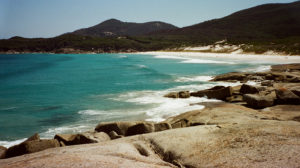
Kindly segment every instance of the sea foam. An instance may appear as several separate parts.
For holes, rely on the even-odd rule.
[[[180,63],[198,64],[236,64],[235,62],[227,61],[221,61],[217,60],[207,59],[201,58],[203,59],[194,58],[182,57],[178,56],[164,55],[154,55],[154,58],[167,59],[172,59],[183,60]]]
[[[89,110],[82,110],[78,112],[78,114],[85,115],[93,115],[91,116],[96,115],[104,115],[108,112],[101,110],[93,110],[87,109]]]
[[[147,68],[149,68],[145,65],[140,64],[138,65],[137,66],[137,67],[142,69]]]
[[[157,91],[147,90],[149,91],[138,91],[123,93],[112,99],[116,101],[128,102],[136,104],[145,105],[149,105],[142,109],[137,109],[136,113],[142,113],[146,112],[147,117],[146,120],[149,121],[154,121],[159,122],[176,115],[189,111],[197,110],[201,110],[205,107],[202,105],[190,105],[202,102],[215,102],[220,100],[212,99],[208,99],[204,97],[198,98],[200,97],[192,97],[185,99],[173,99],[164,97],[165,94],[176,91],[180,91],[187,90],[192,91],[197,91],[210,88],[217,85],[228,86],[235,86],[240,84],[239,82],[235,83],[217,82],[219,83],[209,83],[198,85],[184,85],[165,90]]]
[[[155,55],[154,58],[167,59],[181,59],[185,60],[187,58],[185,58],[178,56],[164,55]]]
[[[128,56],[124,55],[120,55],[119,58],[128,58]]]
[[[248,68],[240,70],[243,72],[265,72],[271,70],[271,66],[269,65],[263,65],[253,68]]]
[[[222,61],[211,60],[205,59],[188,59],[180,62],[182,63],[197,64],[235,64],[234,62]]]
[[[214,78],[211,76],[187,76],[185,77],[179,77],[179,78],[174,81],[176,82],[205,82],[210,80]]]
[[[26,140],[26,138],[22,138],[24,139],[20,139],[13,141],[0,141],[0,146],[4,146],[4,147],[8,148],[15,145],[19,144]]]
[[[72,125],[64,126],[53,128],[49,128],[47,131],[40,134],[41,136],[41,138],[50,138],[50,139],[54,137],[57,134],[74,134],[84,132],[90,130],[92,127],[88,125],[81,125],[77,124],[79,125]]]

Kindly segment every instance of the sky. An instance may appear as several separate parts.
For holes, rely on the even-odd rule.
[[[180,27],[188,26],[205,21],[226,16],[234,12],[262,4],[271,3],[287,3],[296,1],[294,0],[0,0],[0,39],[5,39],[15,36],[19,36],[31,38],[40,37],[53,37],[67,32],[71,32],[78,29],[92,26],[111,18],[118,19],[122,21],[133,22],[163,21],[174,25]]]

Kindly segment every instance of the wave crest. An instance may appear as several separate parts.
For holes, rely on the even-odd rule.
[[[210,59],[206,59],[190,58],[177,56],[163,55],[154,55],[154,58],[167,59],[172,59],[183,60],[180,63],[198,64],[236,64],[235,62],[223,61],[214,60]]]
[[[209,81],[214,78],[211,76],[194,76],[192,77],[180,77],[174,81],[177,82],[204,82]]]
[[[15,145],[19,144],[25,141],[27,139],[25,138],[21,139],[20,139],[12,141],[0,141],[0,146],[4,146],[4,147],[8,148]]]

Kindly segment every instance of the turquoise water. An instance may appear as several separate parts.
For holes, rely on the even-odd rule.
[[[0,60],[0,142],[5,143],[30,136],[37,131],[44,137],[51,137],[57,133],[81,132],[93,128],[98,123],[102,121],[129,120],[148,120],[159,121],[165,118],[182,112],[191,102],[206,101],[197,97],[186,100],[176,100],[172,101],[161,97],[169,91],[178,90],[195,90],[216,85],[208,81],[211,76],[227,72],[258,68],[269,64],[243,63],[232,60],[228,61],[212,59],[200,60],[185,60],[177,58],[132,54],[25,54],[9,55],[1,54]]]

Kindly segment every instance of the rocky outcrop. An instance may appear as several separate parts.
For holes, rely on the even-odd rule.
[[[188,91],[181,91],[178,93],[180,99],[181,98],[189,98],[190,96],[190,92]]]
[[[300,81],[300,71],[298,68],[300,64],[289,64],[285,65],[273,65],[271,71],[265,72],[250,73],[240,72],[234,72],[218,75],[213,79],[210,81],[217,81],[236,82],[238,81],[243,82],[252,81],[261,82],[265,84],[263,85],[271,86],[272,82],[280,82],[295,83],[299,83]]]
[[[255,94],[261,92],[259,91],[263,91],[267,89],[264,87],[259,86],[255,86],[244,84],[241,86],[240,93],[243,94]]]
[[[123,135],[118,135],[115,131],[111,131],[109,134],[109,135],[112,140],[124,137]]]
[[[263,108],[278,104],[300,104],[299,100],[300,90],[300,69],[299,71],[300,64],[289,64],[285,65],[273,65],[271,71],[266,72],[248,73],[240,72],[228,73],[216,76],[212,81],[224,81],[228,82],[233,81],[238,81],[242,82],[249,81],[253,81],[260,82],[254,86],[253,85],[243,84],[239,90],[238,86],[233,88],[233,96],[226,97],[225,101],[235,103],[239,103],[245,101],[249,107],[256,108]],[[200,95],[204,91],[199,91]],[[194,93],[190,94],[194,96]],[[241,97],[244,99],[241,101]],[[261,83],[261,86],[258,85]]]
[[[249,107],[254,108],[258,108],[256,109],[262,108],[269,107],[273,105],[274,103],[274,99],[270,96],[264,96],[252,94],[245,94],[244,96],[243,94],[243,99],[247,104]]]
[[[28,138],[25,142],[28,141],[40,140],[40,137],[38,133],[35,133],[35,134]]]
[[[172,129],[171,123],[165,122],[156,123],[143,121],[139,121],[137,122],[106,122],[98,124],[98,125],[95,129],[96,131],[101,132],[110,132],[108,133],[111,139],[116,139],[121,138],[125,136],[130,136],[140,134],[144,134],[154,132],[162,131],[170,129]]]
[[[229,81],[233,82],[238,81],[246,81],[247,79],[247,75],[248,77],[249,73],[233,72],[229,73],[228,73],[216,76],[215,78],[210,81]]]
[[[202,90],[197,92],[193,92],[192,91],[191,96],[198,97],[205,97],[205,96],[210,99],[213,99],[226,100],[226,98],[232,96],[233,90],[232,91],[232,87],[229,86],[229,87],[220,86],[216,86],[210,89],[204,90]]]
[[[97,143],[98,143],[110,140],[110,138],[108,134],[104,132],[97,132],[93,131],[90,131],[86,132],[80,134],[96,142]]]
[[[60,146],[59,142],[55,139],[41,139],[39,140],[34,140],[26,141],[18,145],[13,146],[9,148],[8,149],[6,153],[6,158],[18,156],[26,154],[38,152],[46,149],[58,147]]]
[[[172,92],[170,93],[169,93],[165,95],[164,96],[164,97],[171,98],[179,98],[179,96],[178,92]]]
[[[191,124],[189,124],[189,120],[188,120],[184,118],[181,119],[172,121],[171,123],[170,121],[172,128],[182,128],[187,127]]]
[[[112,131],[114,131],[119,135],[126,135],[126,133],[129,127],[130,127],[137,124],[137,122],[103,122],[99,124],[98,124],[96,128],[95,127],[95,131],[100,132],[104,132],[108,134]]]
[[[84,144],[91,143],[95,143],[95,141],[90,141],[92,140],[85,138],[87,137],[82,136],[79,134],[75,135],[71,134],[59,134],[55,135],[54,139],[58,140],[62,146],[73,145]]]
[[[155,128],[153,123],[145,122],[141,123],[140,123],[132,126],[128,128],[126,135],[126,136],[130,136],[139,134],[143,134],[150,133],[155,131]]]
[[[277,101],[278,104],[300,104],[300,97],[295,94],[291,91],[287,89],[283,88],[279,89],[276,89]]]
[[[2,146],[0,146],[0,159],[4,159],[6,156],[7,148],[6,148]]]
[[[287,72],[300,71],[300,65],[299,63],[295,63],[293,64],[288,64],[272,65],[271,67],[271,71]]]
[[[154,124],[155,132],[157,132],[167,130],[172,129],[172,127],[170,123],[166,122],[162,122],[160,123],[156,123]]]
[[[39,141],[40,139],[39,133],[38,135],[37,133],[33,135],[23,142],[18,145],[15,145],[7,149],[6,155],[7,159],[8,157],[12,157],[22,155],[28,153],[29,153],[26,149],[26,147],[25,146],[27,142],[34,141]]]
[[[300,122],[293,120],[300,114],[299,105],[283,105],[270,107],[259,111],[235,104],[220,102],[202,103],[206,108],[202,110],[191,111],[168,119],[167,123],[175,123],[179,121],[188,122],[190,126],[177,129],[171,129],[163,131],[126,137],[112,141],[106,141],[102,143],[98,143],[82,145],[77,145],[60,148],[55,148],[10,159],[0,160],[0,168],[29,167],[43,167],[45,168],[52,167],[62,168],[69,167],[75,168],[86,167],[194,167],[281,167],[292,168],[300,165]]]
[[[199,97],[206,97],[210,99],[216,99],[225,101],[233,103],[241,103],[246,102],[248,105],[248,107],[257,108],[263,108],[278,104],[299,104],[300,88],[300,69],[299,71],[300,64],[290,64],[286,65],[280,65],[272,66],[272,70],[267,72],[248,73],[242,72],[234,72],[223,74],[217,76],[210,81],[219,82],[217,81],[234,82],[241,82],[254,81],[259,83],[257,85],[253,85],[245,84],[233,87],[216,86],[212,88],[195,92],[190,93],[190,96]],[[174,92],[164,96],[166,97],[179,98],[179,92]],[[284,89],[288,91],[279,91]],[[278,90],[275,92],[276,88]],[[252,95],[245,95],[250,94]]]
[[[85,132],[87,133],[77,134],[59,134],[55,135],[54,139],[56,139],[61,143],[59,144],[63,144],[67,146],[72,145],[86,144],[93,143],[97,143],[106,141],[110,140],[110,138],[106,133],[102,132]]]
[[[171,98],[189,98],[190,96],[190,92],[188,91],[182,91],[178,92],[172,92],[165,95],[164,96],[164,97]]]
[[[261,84],[263,86],[272,87],[273,85],[273,81],[269,80],[265,81],[262,81]]]

